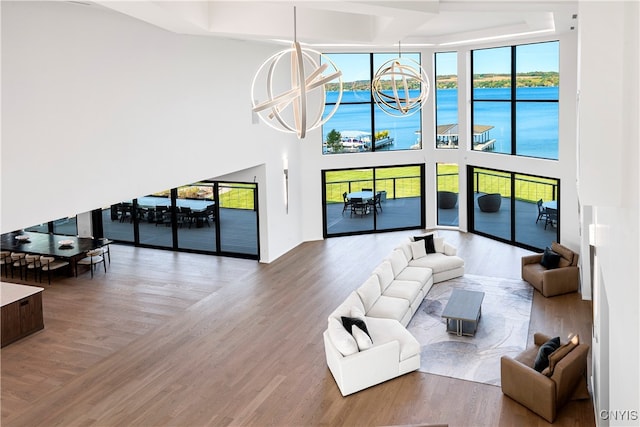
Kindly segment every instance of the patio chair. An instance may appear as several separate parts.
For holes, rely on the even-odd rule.
[[[548,216],[548,215],[545,208],[543,206],[543,200],[541,199],[537,201],[538,215],[536,221],[536,225],[540,219],[545,220],[545,223]]]
[[[371,188],[362,188],[361,191],[364,192],[373,192],[373,189]]]
[[[350,216],[351,216],[355,213],[356,215],[360,215],[362,218],[365,214],[369,213],[368,211],[369,207],[367,202],[364,202],[362,198],[352,198],[351,201],[351,212]]]
[[[546,229],[548,224],[550,224],[553,226],[557,223],[558,217],[557,213],[557,209],[550,208],[546,208],[545,210],[546,212],[545,225],[544,227],[546,231]]]
[[[347,192],[344,192],[343,195],[343,202],[344,204],[342,214],[349,208],[350,208],[352,204],[351,200],[347,198]]]

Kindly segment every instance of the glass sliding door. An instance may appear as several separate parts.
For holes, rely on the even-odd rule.
[[[424,189],[423,185],[424,165],[413,165],[411,166],[385,167],[323,171],[324,225],[324,237],[423,227],[424,222]]]
[[[217,197],[215,215],[219,224],[219,252],[255,258],[259,255],[258,232],[258,197],[256,184],[248,183],[229,183],[219,182],[217,186]]]
[[[174,209],[176,218],[178,241],[178,248],[213,252],[217,251],[216,238],[214,184],[203,182],[180,187],[176,191],[176,203]]]
[[[133,215],[132,217],[133,204],[132,201],[124,201],[102,208],[102,216],[103,236],[111,240],[123,242],[135,242],[134,233]]]
[[[498,237],[504,240],[511,241],[511,174],[509,173],[486,169],[471,167],[473,172],[468,175],[472,181],[472,185],[467,188],[473,188],[473,191],[469,193],[473,200],[468,204],[473,210],[473,229],[478,232]]]
[[[559,207],[560,182],[558,179],[494,170],[469,166],[468,186],[474,190],[470,195],[468,211],[472,231],[532,250],[541,250],[555,241],[559,241],[560,216]]]
[[[524,245],[541,249],[551,245],[552,241],[558,241],[559,231],[558,199],[559,189],[559,183],[558,179],[545,178],[515,173],[514,177],[516,189],[515,214],[515,241]]]
[[[459,226],[459,213],[458,209],[459,187],[459,166],[456,164],[450,164],[438,163],[436,166],[437,190],[437,224],[445,226]]]
[[[137,223],[140,244],[158,247],[173,247],[173,238],[171,224],[171,191],[167,190],[162,192],[152,194],[142,197],[136,199],[135,211],[133,216]]]

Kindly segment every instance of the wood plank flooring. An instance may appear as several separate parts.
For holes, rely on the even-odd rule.
[[[269,265],[253,261],[112,245],[107,274],[100,269],[92,280],[86,271],[77,278],[57,276],[43,294],[45,329],[1,350],[1,421],[3,426],[222,426],[409,425],[446,424],[450,426],[547,425],[546,421],[503,395],[498,387],[415,372],[343,398],[327,368],[321,336],[329,313],[353,290],[358,287],[401,240],[416,232],[409,231],[328,239],[304,243]],[[519,279],[521,256],[530,252],[477,236],[448,230],[441,232],[465,260],[467,273]],[[591,331],[591,304],[576,294],[547,299],[535,293],[530,330],[563,335],[576,331],[588,342]],[[571,402],[560,414],[554,426],[595,426],[592,401]]]

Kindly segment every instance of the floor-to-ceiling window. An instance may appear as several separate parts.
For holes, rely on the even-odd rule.
[[[556,179],[496,170],[472,166],[468,166],[468,179],[467,188],[474,190],[468,192],[468,213],[470,224],[470,231],[510,243],[533,249],[543,249],[554,241],[559,241],[560,231],[559,198],[560,181]]]
[[[401,166],[334,170],[323,171],[324,237],[424,227],[424,165]]]
[[[340,104],[336,112],[322,127],[323,141],[323,154],[333,154],[416,149],[421,148],[421,127],[420,114],[412,114],[420,109],[416,107],[405,114],[388,114],[377,104],[371,92],[371,84],[377,70],[394,66],[388,62],[398,58],[398,53],[330,53],[325,55],[331,59],[342,72],[343,92]],[[419,80],[404,75],[404,81],[400,79],[397,74],[397,86],[407,83],[407,92],[401,87],[396,87],[394,92],[390,77],[381,78],[381,93],[403,100],[411,100],[419,97],[421,90]],[[337,84],[328,84],[325,112],[332,111],[338,99]],[[420,68],[420,53],[402,53],[401,58],[411,61],[401,65],[415,64],[412,69],[417,72]]]

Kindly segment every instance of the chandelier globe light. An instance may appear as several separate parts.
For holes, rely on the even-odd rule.
[[[342,73],[328,57],[315,50],[301,47],[296,38],[296,10],[294,6],[294,40],[291,47],[276,53],[263,62],[254,76],[251,89],[252,97],[252,111],[257,114],[264,123],[276,130],[288,133],[295,133],[299,139],[303,139],[308,131],[318,128],[328,121],[336,113],[342,98],[343,87]],[[325,112],[326,94],[326,84],[333,82],[338,84],[338,94],[336,102],[328,113]]]
[[[402,57],[399,51],[399,56],[384,63],[376,72],[371,83],[372,96],[378,107],[388,115],[396,117],[404,117],[413,115],[420,110],[428,98],[430,90],[430,83],[427,74],[418,62],[410,58]],[[410,90],[420,87],[420,91],[416,96],[412,96]]]

